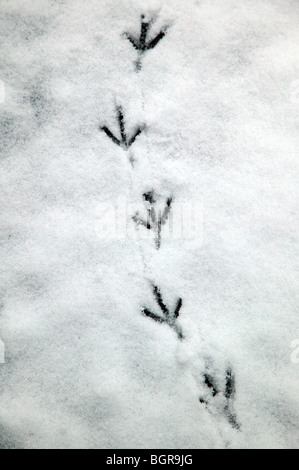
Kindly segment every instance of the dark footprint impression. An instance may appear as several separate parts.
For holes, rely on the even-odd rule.
[[[144,307],[143,306],[142,312],[144,315],[160,323],[166,323],[175,331],[177,335],[180,340],[184,339],[181,327],[177,324],[177,320],[180,314],[183,303],[182,299],[178,298],[175,309],[172,311],[167,307],[163,300],[162,295],[160,290],[157,286],[153,285],[153,292],[156,302],[159,307],[161,311],[161,315],[157,315],[157,314]]]
[[[125,150],[128,150],[135,141],[137,137],[141,134],[145,127],[146,126],[139,126],[135,131],[131,137],[128,137],[126,131],[125,132],[124,115],[123,110],[121,106],[116,108],[117,113],[117,117],[120,133],[120,139],[115,136],[106,126],[100,127],[100,130],[104,132],[115,144],[121,147]]]
[[[153,230],[155,233],[155,247],[159,250],[161,246],[162,228],[166,223],[169,217],[173,200],[171,196],[168,198],[162,211],[158,209],[156,197],[154,191],[143,194],[143,198],[147,206],[147,219],[145,220],[141,218],[138,212],[133,216],[133,220],[136,224],[144,227],[148,230]]]
[[[208,409],[212,404],[213,398],[220,397],[224,403],[222,404],[223,412],[226,418],[230,424],[234,429],[240,430],[240,425],[238,422],[236,414],[234,410],[233,404],[236,392],[236,385],[235,376],[233,373],[231,368],[229,367],[226,372],[226,377],[225,388],[222,392],[218,386],[216,379],[208,373],[203,374],[204,383],[209,393],[209,397],[200,397],[200,403],[206,405]]]
[[[149,30],[153,21],[148,22],[144,21],[145,17],[143,14],[141,17],[141,30],[139,39],[134,38],[130,33],[124,33],[124,34],[138,52],[138,58],[135,64],[137,71],[141,70],[142,66],[142,56],[148,51],[156,47],[156,46],[161,40],[165,36],[167,29],[167,27],[160,31],[158,35],[154,38],[148,41],[147,38]]]

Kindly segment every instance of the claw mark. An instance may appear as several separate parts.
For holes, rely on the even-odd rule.
[[[156,232],[155,243],[157,249],[161,248],[161,240],[162,226],[165,225],[169,217],[170,212],[173,199],[171,197],[167,199],[165,207],[163,211],[157,211],[155,206],[157,202],[156,200],[154,191],[144,194],[143,197],[144,201],[148,203],[149,207],[147,210],[147,219],[146,221],[140,217],[138,212],[133,216],[133,220],[137,225],[141,225],[149,230],[153,230]]]
[[[212,396],[214,398],[219,395],[222,395],[222,399],[224,399],[223,411],[226,418],[232,427],[239,430],[240,428],[235,411],[234,412],[233,402],[236,392],[236,384],[235,377],[233,373],[231,368],[228,368],[226,372],[226,379],[225,388],[222,394],[219,388],[218,389],[217,383],[214,377],[207,373],[203,374],[204,383],[209,390],[211,390]],[[208,400],[202,397],[199,398],[200,403],[204,404],[207,406],[211,405]]]
[[[104,132],[113,142],[119,146],[121,146],[124,150],[128,150],[135,141],[137,137],[141,134],[144,129],[144,125],[143,127],[138,127],[134,133],[129,139],[125,130],[124,120],[124,116],[122,107],[119,106],[117,109],[117,118],[119,126],[121,139],[116,138],[114,135],[107,126],[100,127],[100,130]]]
[[[142,57],[145,52],[152,49],[156,47],[156,46],[161,40],[165,36],[167,28],[165,28],[153,39],[147,42],[147,38],[148,34],[152,21],[148,22],[144,21],[144,14],[141,17],[141,30],[139,40],[136,40],[133,36],[128,33],[124,33],[127,38],[138,52],[138,58],[136,62],[136,69],[137,71],[141,70],[142,66]]]
[[[184,338],[182,331],[180,327],[176,321],[179,316],[183,303],[182,299],[180,297],[177,301],[177,304],[175,309],[172,313],[164,302],[162,296],[160,289],[157,286],[153,285],[153,292],[155,299],[163,314],[163,316],[157,314],[152,312],[148,309],[144,307],[141,312],[146,316],[160,323],[167,323],[175,331],[181,341]]]

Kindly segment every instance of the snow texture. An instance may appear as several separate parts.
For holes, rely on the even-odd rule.
[[[0,259],[0,337],[5,346],[5,364],[0,364],[0,448],[299,448],[299,365],[291,345],[299,338],[297,260],[298,212],[299,0],[0,0],[1,81],[0,122]],[[198,247],[166,236],[166,225],[156,223],[150,231],[142,222],[159,201],[169,214],[188,201],[203,206],[203,241]],[[101,235],[102,222],[121,197],[131,206],[127,213],[128,237],[117,238]],[[144,43],[141,37],[141,22],[149,24]],[[109,130],[119,142],[114,141],[103,129]]]

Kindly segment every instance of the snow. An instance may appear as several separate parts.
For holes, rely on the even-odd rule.
[[[0,106],[0,204],[0,337],[5,347],[5,364],[0,363],[0,448],[299,448],[299,364],[290,358],[299,335],[296,264],[297,245],[299,57],[298,0],[146,0],[0,0],[1,83]],[[132,218],[137,211],[145,216],[147,207],[141,195],[154,190],[161,208],[169,196],[173,198],[173,213],[188,205],[201,208],[197,241],[167,236],[167,225],[162,230],[161,248],[157,250],[150,232],[141,226],[137,230]],[[142,315],[142,308],[161,314],[153,292],[153,284],[159,288],[165,304],[172,312],[179,297],[184,301],[177,321],[185,337],[180,341],[173,328]],[[152,23],[149,33],[151,39],[166,29],[166,36],[153,48],[142,55],[142,70],[136,71],[137,52],[123,33],[139,38],[142,13]],[[145,126],[128,151],[114,144],[99,128],[106,126],[119,137],[116,108],[122,106],[127,135],[132,136],[138,126]],[[225,408],[226,373],[230,367],[236,380],[236,395],[229,399],[240,429],[230,423]],[[214,398],[203,379],[208,372],[220,391]],[[119,212],[112,212],[119,200],[127,202]],[[125,226],[127,221],[127,236],[114,236]]]

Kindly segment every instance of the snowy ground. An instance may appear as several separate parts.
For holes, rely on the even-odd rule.
[[[5,364],[0,364],[0,448],[299,448],[299,356],[291,345],[299,336],[296,271],[297,243],[299,60],[299,2],[292,0],[0,0],[0,77],[6,90],[0,106],[0,259],[0,337],[5,345]],[[172,212],[179,210],[186,202],[203,209],[203,240],[199,244],[165,237],[158,251],[152,239],[136,238],[131,204],[146,206],[141,195],[153,190],[162,203],[172,196]],[[185,334],[182,341],[175,330],[141,314],[142,307],[161,314],[154,297],[152,284],[158,286],[172,313],[179,298],[184,301],[176,325]],[[137,52],[123,33],[139,37],[141,13],[154,20],[148,36],[152,39],[165,28],[167,33],[155,47],[144,54],[141,71],[136,72]],[[116,205],[119,198],[127,202],[128,237],[116,238],[101,233],[101,223],[111,215],[108,204]],[[118,137],[116,107],[122,105],[127,133],[132,136],[137,126],[146,125],[128,152],[113,143],[99,128],[106,125]],[[228,370],[235,379],[235,393],[229,391]],[[147,229],[139,226],[139,235]]]

